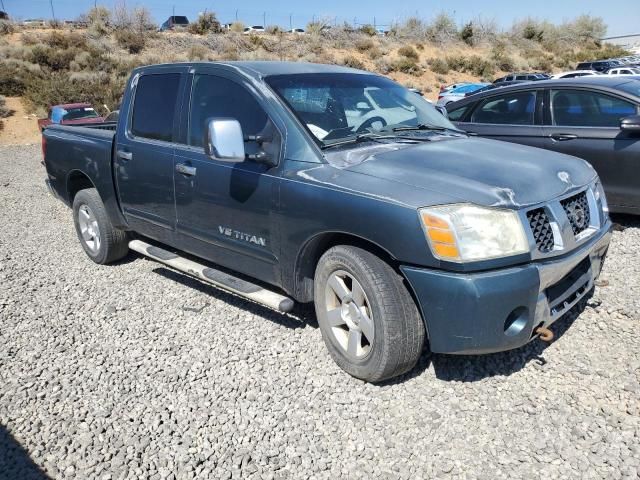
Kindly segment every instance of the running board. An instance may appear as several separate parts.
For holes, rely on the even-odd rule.
[[[167,250],[154,246],[140,240],[133,240],[128,243],[130,249],[173,268],[219,288],[281,312],[290,312],[294,305],[293,300],[289,298],[242,279],[233,276],[218,270],[204,266]]]

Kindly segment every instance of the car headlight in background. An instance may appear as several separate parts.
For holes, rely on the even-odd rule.
[[[487,208],[469,204],[453,204],[420,209],[419,213],[432,253],[439,259],[460,263],[492,259],[526,253],[530,250],[523,226],[518,213],[512,210],[495,208]]]
[[[606,198],[603,186],[600,180],[597,180],[595,184],[594,190],[594,194],[596,201],[600,203],[601,208],[606,218],[609,212],[608,204]]]

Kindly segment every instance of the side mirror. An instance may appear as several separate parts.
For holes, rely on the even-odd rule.
[[[244,138],[241,126],[237,120],[228,118],[213,118],[208,120],[207,127],[205,133],[205,140],[204,145],[206,154],[218,160],[234,163],[245,162]]]
[[[448,113],[447,109],[443,106],[435,105],[435,109],[440,113],[446,118],[448,119]]]
[[[620,119],[620,129],[625,132],[634,133],[640,133],[640,115],[634,115],[630,116]]]
[[[368,110],[371,108],[368,103],[364,102],[358,102],[356,105],[356,109],[361,110]]]

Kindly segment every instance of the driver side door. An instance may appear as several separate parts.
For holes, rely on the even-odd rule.
[[[261,148],[275,157],[279,156],[280,137],[267,114],[249,88],[228,72],[209,69],[195,73],[192,78],[186,131],[181,143],[175,147],[174,176],[176,204],[177,232],[183,249],[219,264],[269,283],[278,284],[279,231],[276,227],[279,190],[278,168],[248,159],[240,163],[231,163],[207,156],[203,147],[207,122],[213,118],[233,118],[240,122],[245,138],[261,134],[269,138],[261,145],[249,139],[244,143],[247,154],[256,154]]]

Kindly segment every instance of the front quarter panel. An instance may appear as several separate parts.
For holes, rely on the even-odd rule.
[[[287,284],[294,276],[297,258],[304,246],[316,236],[329,233],[344,234],[363,239],[376,245],[388,253],[391,258],[406,264],[418,264],[424,266],[437,266],[437,262],[431,254],[419,221],[416,207],[399,199],[404,196],[395,194],[394,189],[410,190],[408,186],[390,183],[378,178],[361,175],[324,164],[316,164],[288,161],[282,175],[280,220],[282,236],[282,254],[283,284]],[[374,193],[388,190],[388,196]]]

